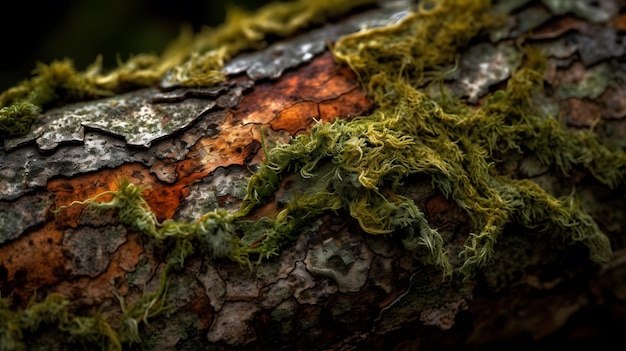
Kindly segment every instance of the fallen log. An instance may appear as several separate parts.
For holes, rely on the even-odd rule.
[[[624,200],[626,164],[623,48],[624,5],[618,1],[560,3],[552,1],[474,2],[440,0],[418,2],[391,1],[308,5],[304,1],[272,6],[210,32],[182,38],[170,55],[133,61],[113,72],[75,71],[67,61],[41,67],[33,79],[0,95],[3,145],[0,167],[0,349],[18,349],[96,347],[112,349],[344,350],[480,348],[609,344],[618,340],[626,322]]]

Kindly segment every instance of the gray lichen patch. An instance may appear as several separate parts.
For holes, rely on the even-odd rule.
[[[314,274],[328,277],[334,280],[338,286],[340,292],[357,292],[364,286],[367,281],[369,271],[374,254],[365,244],[347,243],[340,246],[334,240],[323,244],[321,247],[309,250],[306,260],[307,269]]]
[[[609,63],[604,62],[584,71],[577,77],[576,81],[565,82],[558,87],[555,94],[558,99],[566,99],[571,97],[596,99],[605,91],[612,81],[620,76],[619,70],[615,70]],[[623,78],[625,74],[621,73],[622,77]]]
[[[199,271],[196,275],[196,279],[200,282],[205,289],[205,295],[209,298],[209,302],[215,311],[219,311],[225,302],[226,290],[226,284],[224,280],[220,275],[217,269],[211,264],[205,262],[201,267]]]
[[[251,172],[243,167],[234,165],[226,168],[221,167],[217,169],[208,176],[197,182],[191,185],[188,196],[182,202],[177,211],[175,218],[183,220],[193,220],[200,217],[207,212],[212,211],[218,208],[224,208],[235,211],[238,210],[238,203],[234,203],[230,206],[223,206],[229,204],[222,204],[220,205],[218,201],[220,197],[229,197],[240,200],[245,196],[247,185],[247,180]]]
[[[11,200],[37,187],[44,187],[50,178],[57,176],[70,176],[107,167],[115,167],[127,162],[152,163],[153,157],[149,152],[138,150],[128,150],[124,142],[114,137],[95,133],[87,133],[84,138],[84,145],[68,145],[61,148],[51,155],[43,156],[36,147],[31,145],[6,153],[0,150],[0,156],[3,161],[0,165],[0,199]]]
[[[544,6],[536,5],[524,9],[514,16],[508,16],[504,25],[500,28],[491,32],[490,35],[491,42],[497,42],[503,39],[519,37],[521,34],[530,32],[550,19],[552,16]],[[529,0],[506,0],[498,3],[497,8],[498,12],[505,13],[510,13],[513,9],[526,4]]]
[[[592,22],[600,23],[605,22],[619,13],[619,6],[617,2],[609,0],[580,0],[576,1],[568,0],[542,0],[543,4],[550,9],[551,12],[556,15],[564,15],[570,13],[572,13],[579,17],[584,18]]]
[[[598,28],[592,27],[579,35],[579,52],[581,60],[585,66],[591,66],[603,60],[619,57],[623,56],[626,52],[626,46],[624,40],[623,32],[622,32],[615,28]]]
[[[192,350],[196,350],[199,348],[182,347],[179,345],[193,343],[194,331],[198,330],[202,327],[202,323],[199,319],[197,315],[193,313],[178,312],[168,316],[168,318],[158,319],[150,323],[145,326],[146,330],[141,343],[137,348],[137,350]]]
[[[139,260],[133,270],[129,272],[126,276],[126,278],[129,284],[140,287],[144,287],[152,277],[152,268],[148,258],[144,252],[139,256]]]
[[[39,150],[50,151],[55,150],[60,144],[81,142],[85,132],[85,127],[96,129],[123,138],[129,146],[148,147],[156,140],[165,137],[173,132],[187,127],[199,117],[201,113],[208,111],[215,106],[215,102],[210,100],[200,104],[193,100],[184,100],[179,102],[162,104],[152,102],[152,97],[158,93],[157,89],[142,90],[92,102],[78,103],[65,106],[48,111],[43,118],[39,119],[28,135],[20,138],[19,142],[5,141],[5,149],[10,150],[29,139],[35,140]]]
[[[202,113],[206,101],[196,99],[188,102],[197,106],[193,109],[198,115],[198,120],[188,129],[179,135],[175,133],[163,140],[156,141],[149,149],[137,148],[130,148],[126,142],[121,138],[96,131],[85,132],[81,140],[81,144],[60,145],[52,154],[42,154],[36,145],[22,144],[17,148],[4,151],[0,149],[0,158],[4,161],[0,163],[0,200],[12,200],[37,187],[44,187],[50,179],[57,176],[71,176],[105,168],[113,168],[128,162],[136,162],[150,167],[157,161],[170,165],[183,159],[188,152],[190,147],[205,135],[218,133],[214,126],[224,121],[224,111],[219,110]],[[153,169],[152,172],[162,181],[166,182],[176,178],[175,170],[171,167],[163,169]],[[236,89],[228,93],[239,97],[242,93]],[[11,142],[8,138],[5,142]]]
[[[266,309],[271,309],[292,297],[299,299],[303,292],[315,286],[316,284],[314,277],[308,272],[305,265],[301,262],[296,262],[293,271],[289,273],[289,275],[280,279],[263,292],[263,300],[260,305],[262,307]]]
[[[513,70],[520,65],[522,54],[509,43],[503,43],[496,45],[488,43],[482,43],[472,47],[462,58],[459,66],[458,76],[461,77],[454,85],[454,90],[458,91],[462,97],[467,97],[470,103],[474,103],[478,102],[479,98],[486,94],[491,86],[504,81],[509,78]]]
[[[65,255],[69,257],[68,270],[76,275],[87,275],[91,277],[95,277],[104,272],[107,268],[110,262],[110,257],[120,246],[126,242],[126,230],[124,226],[118,225],[119,226],[93,227],[84,226],[77,229],[67,229],[64,233],[63,243]]]
[[[259,296],[259,290],[254,279],[250,279],[250,272],[242,269],[229,269],[220,271],[220,276],[224,279],[226,290],[225,299],[228,301],[253,300]]]
[[[53,195],[50,193],[41,193],[34,195],[24,196],[13,202],[0,202],[0,244],[10,241],[17,238],[28,229],[44,223],[46,221],[49,208],[53,203]]]

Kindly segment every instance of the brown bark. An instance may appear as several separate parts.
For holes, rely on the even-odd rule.
[[[337,24],[312,31],[235,60],[226,66],[229,82],[215,89],[145,89],[104,100],[69,105],[46,112],[32,134],[22,139],[5,139],[0,155],[0,207],[4,223],[0,229],[0,295],[9,299],[11,308],[25,308],[34,294],[40,299],[53,292],[69,297],[71,311],[79,316],[101,312],[114,328],[119,327],[122,313],[117,294],[130,304],[158,287],[168,248],[121,225],[114,212],[95,214],[80,204],[53,215],[51,210],[116,188],[116,182],[123,177],[150,187],[145,198],[160,221],[170,218],[194,220],[213,207],[236,209],[242,200],[246,179],[262,159],[260,127],[264,127],[267,145],[288,141],[288,137],[307,132],[317,120],[327,121],[367,114],[374,107],[351,70],[336,63],[328,49],[311,49],[311,60],[290,50],[355,31],[359,22],[386,11],[402,11],[386,8],[356,14]],[[165,310],[140,325],[141,342],[124,345],[129,349],[328,350],[376,349],[419,350],[485,347],[521,348],[533,345],[596,345],[619,340],[626,323],[626,243],[624,183],[612,190],[598,183],[585,171],[577,170],[567,177],[550,170],[536,171],[533,159],[511,160],[511,173],[525,173],[531,179],[558,194],[566,185],[575,186],[599,226],[610,238],[614,254],[610,262],[598,267],[588,261],[585,247],[565,244],[516,225],[506,228],[496,245],[494,260],[468,280],[456,276],[444,280],[439,269],[418,263],[396,237],[366,234],[347,213],[327,214],[279,255],[250,271],[233,262],[191,256],[181,270],[169,273]],[[539,3],[529,2],[511,19],[501,41],[531,43],[544,48],[549,55],[545,99],[559,107],[566,128],[593,128],[604,139],[623,149],[626,124],[622,37],[626,21],[622,2],[601,1],[608,18],[598,20],[570,12],[558,16]],[[509,76],[489,73],[510,70],[514,63],[498,61],[507,51],[485,39],[461,54],[459,76],[445,83],[477,105],[485,93],[505,84]],[[430,225],[443,233],[458,250],[473,226],[470,216],[432,187],[429,179],[410,179],[411,197],[426,214]],[[121,121],[148,109],[152,112],[146,124],[157,125],[157,132],[140,129],[124,131],[100,120],[115,117]],[[253,213],[256,217],[277,212],[274,202]],[[295,64],[277,62],[278,46],[282,55],[294,55]],[[86,111],[97,114],[87,122],[81,119]],[[479,63],[487,65],[487,72],[476,69]]]

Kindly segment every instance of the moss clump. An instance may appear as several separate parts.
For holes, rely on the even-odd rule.
[[[612,151],[602,145],[597,136],[589,132],[569,133],[553,117],[541,115],[533,106],[532,97],[541,90],[544,59],[537,52],[528,47],[524,67],[515,72],[506,89],[492,94],[480,109],[473,110],[443,92],[437,96],[427,93],[426,86],[440,79],[442,67],[452,64],[458,51],[477,35],[497,22],[489,13],[490,1],[442,1],[422,2],[421,8],[396,25],[362,32],[345,37],[336,44],[333,51],[338,61],[348,64],[357,74],[379,107],[373,114],[352,120],[316,125],[310,135],[299,135],[288,144],[279,146],[269,152],[265,165],[250,181],[249,193],[242,208],[252,207],[265,200],[276,188],[280,179],[287,173],[295,171],[311,181],[310,191],[304,191],[279,214],[277,221],[292,226],[322,212],[347,209],[365,231],[375,234],[403,235],[405,246],[415,252],[418,258],[440,266],[449,274],[450,268],[440,235],[426,223],[423,215],[411,200],[402,195],[402,182],[412,174],[424,174],[430,177],[434,186],[468,212],[475,224],[476,232],[470,233],[462,253],[466,260],[460,269],[468,276],[475,269],[489,262],[497,239],[506,224],[514,223],[548,232],[572,242],[581,242],[589,248],[592,262],[607,261],[611,253],[609,240],[574,197],[555,198],[529,180],[517,180],[498,173],[497,166],[510,152],[536,156],[547,165],[554,166],[566,174],[576,166],[583,166],[608,186],[618,186],[626,172],[626,156],[622,150]],[[263,244],[272,247],[278,246],[287,238],[273,232]]]
[[[0,298],[0,350],[28,350],[35,346],[35,343],[42,340],[32,338],[33,335],[39,335],[47,330],[62,334],[64,342],[62,350],[91,349],[114,350],[123,350],[117,334],[99,313],[91,317],[81,317],[69,312],[68,308],[69,302],[65,296],[58,294],[50,294],[41,302],[33,302],[24,310],[10,310],[6,300]],[[37,345],[42,348],[47,348],[52,345]]]
[[[79,204],[88,204],[96,210],[116,209],[121,222],[132,229],[155,239],[159,242],[164,242],[170,240],[179,241],[178,245],[190,248],[182,250],[177,250],[178,260],[181,266],[185,257],[193,252],[193,247],[197,248],[209,257],[221,258],[227,257],[245,264],[245,259],[241,257],[241,251],[235,247],[243,247],[239,243],[239,239],[236,235],[235,217],[221,208],[206,214],[196,222],[190,222],[170,220],[159,222],[143,197],[144,187],[131,184],[128,179],[123,179],[118,185],[118,190],[105,192],[85,201],[76,201],[67,206],[63,206],[53,211],[57,213],[67,207]],[[111,201],[98,202],[99,198],[111,195]],[[193,246],[186,244],[188,240],[194,240]]]

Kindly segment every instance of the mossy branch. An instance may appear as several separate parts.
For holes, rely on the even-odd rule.
[[[576,167],[584,168],[609,187],[620,185],[626,173],[626,156],[623,150],[610,150],[591,132],[570,133],[552,116],[543,115],[533,108],[533,97],[541,91],[544,58],[531,48],[523,48],[527,61],[512,76],[506,89],[492,93],[480,109],[471,109],[447,93],[432,97],[424,87],[437,82],[445,68],[455,62],[458,51],[470,43],[471,39],[496,25],[498,16],[490,14],[490,1],[439,0],[420,3],[419,9],[395,25],[363,31],[341,38],[332,49],[336,59],[352,68],[378,107],[371,115],[328,123],[317,123],[308,135],[298,135],[288,143],[266,151],[266,160],[249,181],[247,194],[238,213],[230,213],[221,209],[208,213],[193,223],[170,220],[159,223],[142,196],[144,189],[125,180],[121,181],[118,190],[104,193],[113,196],[110,201],[97,202],[100,196],[80,203],[103,209],[116,208],[122,223],[159,241],[174,245],[157,290],[127,308],[120,298],[126,323],[126,333],[131,341],[139,341],[138,324],[163,311],[169,271],[182,267],[187,257],[197,252],[211,258],[228,258],[250,268],[252,255],[260,261],[279,254],[281,248],[293,242],[310,220],[323,213],[345,211],[351,215],[368,234],[400,236],[405,247],[424,263],[436,265],[447,275],[459,269],[466,277],[491,261],[497,240],[507,224],[514,223],[542,232],[548,232],[569,243],[581,243],[588,248],[591,262],[605,262],[612,253],[609,240],[574,195],[556,198],[531,181],[514,179],[498,172],[497,164],[511,151],[536,158],[566,175]],[[213,71],[235,53],[263,41],[267,33],[284,35],[284,23],[291,31],[311,21],[332,6],[326,0],[323,5],[300,8],[305,2],[301,0],[284,12],[277,11],[278,26],[262,13],[239,29],[233,26],[213,33],[213,38],[195,54],[183,51],[163,61],[142,57],[130,62],[137,70],[120,70],[106,76],[99,75],[97,66],[92,76],[77,76],[66,63],[54,68],[41,67],[42,83],[33,81],[1,95],[0,133],[23,132],[43,105],[59,97],[60,90],[77,99],[111,93],[126,80],[151,85],[167,71],[181,85],[211,84],[223,78]],[[467,234],[461,267],[451,267],[444,239],[428,222],[413,200],[406,195],[404,183],[412,174],[431,177],[433,186],[467,212],[474,222],[474,232]],[[242,232],[246,215],[273,196],[283,178],[297,172],[300,186],[288,194],[289,199],[274,220],[259,220],[260,241],[252,245]],[[64,303],[53,296],[50,309],[39,315],[35,307],[33,321],[64,321],[78,321],[63,314]],[[106,326],[92,321],[97,338],[106,337],[116,348],[119,342]],[[7,323],[0,331],[5,335],[24,331]],[[239,36],[245,39],[226,47],[220,45]],[[143,74],[140,81],[132,74],[149,72],[156,75]],[[9,335],[10,340],[21,340],[22,335]],[[337,7],[340,14],[347,5]],[[68,74],[58,75],[58,68]]]
[[[379,107],[372,115],[329,123],[317,123],[308,135],[302,134],[266,152],[266,159],[257,173],[249,179],[248,192],[239,212],[232,215],[220,210],[209,213],[195,223],[181,223],[169,220],[159,224],[141,197],[141,189],[123,182],[113,201],[96,206],[117,207],[124,223],[159,240],[171,237],[199,242],[203,252],[212,257],[229,257],[237,262],[249,264],[249,254],[258,255],[260,260],[278,254],[280,248],[292,241],[304,222],[324,212],[344,210],[357,220],[363,230],[372,234],[390,234],[402,236],[406,247],[425,263],[435,263],[447,274],[451,273],[443,239],[428,223],[413,201],[402,194],[404,180],[411,175],[420,174],[430,176],[434,186],[468,212],[475,225],[475,233],[469,233],[464,252],[465,262],[460,269],[467,275],[490,261],[496,241],[506,224],[514,222],[530,228],[548,227],[565,238],[581,242],[589,247],[591,260],[602,262],[610,256],[608,241],[588,214],[571,199],[556,199],[529,181],[515,181],[498,174],[495,166],[509,152],[532,153],[547,165],[554,165],[565,173],[581,164],[609,186],[617,185],[625,175],[626,159],[622,151],[609,151],[591,133],[568,133],[553,117],[540,115],[532,107],[532,97],[541,91],[544,58],[535,50],[526,48],[526,63],[513,74],[506,90],[495,92],[479,110],[464,108],[457,101],[430,96],[422,88],[442,75],[436,73],[440,68],[455,62],[455,54],[474,37],[497,22],[490,17],[488,1],[471,2],[443,0],[422,11],[410,15],[396,25],[361,32],[342,38],[333,49],[335,57],[353,67]],[[308,182],[290,201],[266,230],[265,239],[255,247],[243,245],[237,231],[240,221],[256,206],[266,201],[277,189],[281,179],[290,172],[298,172],[302,182]]]

